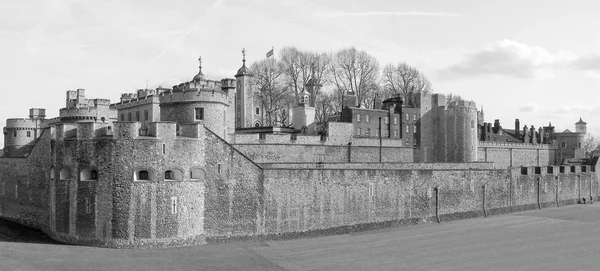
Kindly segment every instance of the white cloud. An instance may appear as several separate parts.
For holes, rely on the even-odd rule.
[[[332,12],[316,13],[315,15],[323,17],[361,17],[384,16],[415,16],[438,17],[458,17],[461,15],[457,13],[447,12],[434,12],[412,11],[366,11],[364,12]]]
[[[554,76],[553,69],[563,66],[574,58],[571,53],[565,52],[553,53],[541,47],[529,45],[506,39],[504,39],[487,46],[483,49],[467,56],[465,60],[445,68],[441,72],[446,75],[463,75],[470,76],[493,75],[499,75],[520,78],[548,78]]]

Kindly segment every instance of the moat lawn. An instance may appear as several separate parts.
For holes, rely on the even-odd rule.
[[[0,219],[0,270],[218,270],[596,270],[600,263],[600,204],[587,205],[576,205],[497,216],[398,228],[394,228],[343,235],[280,241],[260,241],[150,250],[121,250],[65,245],[54,242],[41,233]]]

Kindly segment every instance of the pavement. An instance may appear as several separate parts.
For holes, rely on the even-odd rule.
[[[575,205],[496,216],[397,228],[392,228],[341,235],[278,241],[255,241],[176,248],[146,250],[132,249],[111,249],[68,245],[57,243],[38,231],[0,219],[0,270],[210,270],[600,270],[600,204],[587,205]]]

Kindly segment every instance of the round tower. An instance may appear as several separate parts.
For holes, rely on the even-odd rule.
[[[235,132],[233,126],[234,120],[233,108],[235,104],[234,99],[234,79],[225,79],[218,81],[205,79],[201,71],[193,78],[194,81],[187,82],[174,86],[173,89],[161,93],[159,97],[160,113],[160,117],[161,121],[171,121],[179,124],[202,123],[209,129],[222,138],[227,139],[227,134]]]
[[[6,125],[3,130],[4,136],[4,157],[26,157],[35,143],[35,141],[40,135],[42,131],[46,126],[47,122],[45,118],[45,109],[39,108],[32,108],[30,111],[30,118],[12,118],[6,120]]]
[[[437,133],[437,142],[438,150],[437,161],[442,162],[477,162],[477,116],[477,109],[474,102],[462,101],[451,102],[447,107],[438,109],[439,119]]]

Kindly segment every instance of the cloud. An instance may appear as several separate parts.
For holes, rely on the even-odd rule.
[[[458,17],[461,15],[457,13],[447,12],[434,12],[412,11],[367,11],[363,12],[332,12],[316,13],[315,15],[322,17],[331,17],[335,18],[344,17],[362,17],[385,16],[414,16],[437,17]]]
[[[535,104],[529,104],[527,105],[526,105],[519,107],[518,111],[521,112],[528,112],[526,113],[534,112],[538,110],[538,106]]]
[[[574,69],[581,70],[591,70],[600,71],[600,55],[598,54],[586,54],[588,55],[583,55],[576,59],[572,61],[571,65]]]
[[[570,53],[566,52],[552,53],[542,47],[529,45],[506,39],[504,39],[487,46],[483,49],[467,56],[463,61],[449,66],[441,71],[445,75],[481,76],[492,75],[497,75],[521,78],[548,78],[553,76],[553,69],[563,66],[574,58]]]

